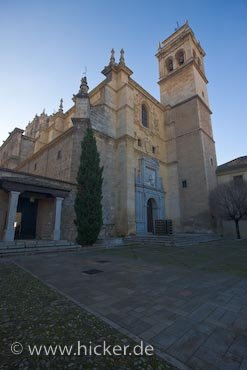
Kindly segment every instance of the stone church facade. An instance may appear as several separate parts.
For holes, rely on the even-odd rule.
[[[35,225],[33,237],[50,239],[55,238],[74,239],[76,235],[73,205],[76,188],[76,176],[79,164],[81,142],[88,124],[93,128],[104,171],[103,194],[103,213],[104,225],[100,236],[116,236],[153,232],[153,220],[172,219],[174,231],[211,231],[211,223],[208,201],[208,194],[216,184],[216,156],[211,123],[204,63],[205,53],[187,23],[160,44],[156,56],[158,60],[159,70],[160,102],[158,101],[132,79],[132,72],[125,63],[123,49],[120,53],[120,59],[116,62],[113,49],[109,64],[101,71],[106,78],[89,93],[86,78],[82,79],[79,92],[73,96],[74,105],[65,113],[61,102],[58,113],[49,116],[44,112],[32,120],[24,130],[16,128],[0,148],[0,238],[7,240],[14,237],[13,223],[18,212],[23,216],[25,207],[21,208],[20,204],[30,201],[37,204],[33,215]]]

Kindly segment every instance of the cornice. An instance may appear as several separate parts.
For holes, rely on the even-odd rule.
[[[202,99],[198,94],[196,94],[192,96],[187,99],[182,101],[183,102],[176,103],[175,105],[171,106],[171,109],[175,108],[188,102],[196,98],[202,103],[207,110],[208,110],[209,114],[212,114],[212,112],[208,106]]]
[[[173,138],[165,140],[167,142],[178,139],[178,138],[189,135],[192,135],[197,132],[201,132],[205,134],[214,144],[215,142],[212,136],[209,135],[205,130],[200,127],[198,128],[197,128],[188,132],[178,135]]]
[[[158,82],[159,85],[165,81],[166,81],[178,74],[181,71],[192,65],[194,66],[199,73],[202,78],[207,85],[208,81],[205,75],[201,69],[200,69],[198,65],[194,59],[195,58],[190,58],[184,65],[180,66],[171,72],[169,72],[169,74],[160,78],[160,79]]]
[[[192,37],[191,38],[193,42],[194,42],[202,56],[205,56],[206,54],[200,44],[197,40],[194,34],[194,33],[187,22],[183,25],[178,29],[162,42],[162,46],[161,47],[156,54],[156,58],[165,53],[166,53],[167,48],[168,50],[179,44],[186,38]]]
[[[224,168],[219,168],[224,165],[217,166],[216,173],[220,175],[228,175],[232,173],[239,172],[239,170],[242,170],[243,172],[247,172],[247,165],[245,164],[238,164],[240,165],[236,165],[228,166]]]
[[[16,169],[10,169],[2,167],[0,167],[0,171],[6,172],[18,175],[20,176],[21,175],[29,177],[33,178],[32,177],[40,179],[47,180],[51,181],[58,182],[70,185],[76,185],[76,183],[66,181],[52,178],[47,177],[26,172],[22,171],[16,171]],[[9,179],[11,180],[11,176]]]

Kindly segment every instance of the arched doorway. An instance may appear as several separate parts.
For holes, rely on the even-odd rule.
[[[155,215],[157,207],[155,200],[153,198],[149,198],[147,204],[147,231],[153,233],[154,231],[154,220],[156,215]]]

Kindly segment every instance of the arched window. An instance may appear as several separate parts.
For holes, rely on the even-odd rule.
[[[178,63],[178,65],[180,65],[184,64],[185,60],[184,52],[183,50],[179,50],[176,54],[176,58]]]
[[[166,67],[168,72],[174,71],[173,70],[173,60],[170,56],[166,61]]]
[[[148,112],[147,108],[145,104],[142,104],[142,124],[144,127],[148,127]]]

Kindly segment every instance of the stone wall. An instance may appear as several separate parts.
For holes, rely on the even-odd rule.
[[[148,156],[159,160],[160,164],[160,172],[164,182],[165,175],[167,177],[166,165],[165,163],[167,154],[165,140],[164,115],[164,109],[158,101],[157,101],[126,74],[122,70],[117,73],[113,72],[108,78],[105,84],[102,84],[90,94],[90,99],[93,105],[91,111],[91,121],[94,129],[102,165],[104,166],[103,198],[104,226],[101,235],[108,234],[110,230],[118,235],[125,235],[136,232],[135,215],[135,175],[139,165],[139,159],[144,156]],[[148,110],[148,128],[143,126],[141,120],[141,107],[144,103]]]
[[[169,135],[174,135],[176,143],[170,139],[170,146],[173,146],[174,152],[173,158],[177,160],[178,178],[177,185],[179,189],[181,220],[184,231],[202,231],[210,228],[208,197],[209,187],[208,183],[213,186],[215,183],[215,171],[211,168],[207,168],[208,162],[211,154],[215,160],[214,143],[210,146],[210,141],[200,129],[200,118],[198,114],[198,107],[197,98],[195,98],[171,108],[170,117],[170,122],[174,122],[174,133]],[[175,164],[168,168],[173,170],[174,181],[176,178],[176,170]],[[207,174],[212,177],[207,178]]]
[[[178,103],[195,95],[196,91],[193,70],[190,65],[186,65],[179,72],[168,77],[167,78],[164,84],[161,85],[161,101],[164,105],[168,105],[168,104],[172,106]]]
[[[51,143],[38,151],[17,167],[17,170],[36,175],[43,176],[60,180],[67,181],[71,181],[71,164],[72,142],[71,138],[73,130],[71,129],[64,134],[60,136]]]
[[[73,186],[71,191],[68,195],[63,201],[62,207],[61,228],[61,239],[66,240],[73,241],[73,243],[76,239],[77,234],[76,227],[74,222],[76,218],[74,208],[74,204],[76,193],[76,188],[77,187]]]
[[[96,139],[97,143],[97,147],[100,154],[100,165],[103,166],[103,184],[102,189],[103,197],[102,201],[103,213],[103,219],[104,227],[102,231],[105,236],[113,235],[115,234],[116,220],[118,216],[116,212],[116,149],[114,140],[106,136],[102,135],[98,132],[95,132]]]
[[[46,199],[39,199],[38,204],[37,216],[36,229],[36,238],[39,239],[49,240],[53,239],[54,221],[54,200],[53,198],[50,198]]]
[[[225,172],[219,173],[217,175],[217,180],[218,184],[227,183],[233,181],[235,175],[236,176],[242,176],[244,181],[246,181],[247,183],[247,168],[237,168],[235,169],[228,170],[224,173]]]

